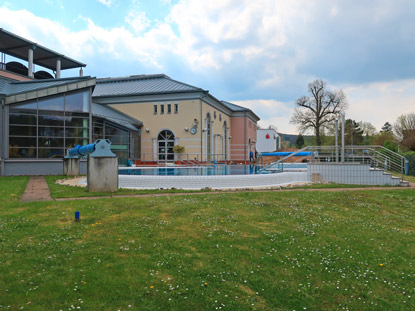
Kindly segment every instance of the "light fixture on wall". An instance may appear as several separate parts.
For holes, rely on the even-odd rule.
[[[146,133],[149,133],[151,131],[149,130],[151,129],[147,128],[145,129]]]
[[[229,139],[232,139],[232,136],[229,136]]]
[[[190,128],[186,127],[184,129],[187,133],[189,129]]]
[[[207,128],[202,129],[203,132],[206,132],[207,130]]]

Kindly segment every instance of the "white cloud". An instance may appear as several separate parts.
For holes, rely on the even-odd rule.
[[[295,127],[289,124],[295,99],[306,94],[307,83],[316,77],[324,79],[343,88],[350,101],[349,114],[353,119],[372,122],[378,129],[385,121],[394,122],[397,115],[414,110],[414,54],[413,40],[415,29],[412,15],[405,9],[411,0],[402,0],[402,7],[382,0],[374,0],[369,4],[358,3],[356,8],[341,0],[322,0],[317,2],[306,0],[289,1],[279,0],[181,0],[174,5],[168,0],[158,0],[172,7],[166,20],[150,21],[146,12],[131,11],[126,16],[124,25],[104,28],[98,25],[98,21],[85,17],[81,18],[77,26],[80,30],[75,31],[50,18],[41,18],[26,10],[11,10],[6,6],[0,7],[3,28],[88,64],[85,75],[95,61],[105,59],[105,64],[94,65],[100,70],[90,74],[109,77],[120,62],[125,63],[127,68],[137,74],[134,68],[145,68],[152,72],[165,72],[174,78],[209,90],[217,97],[225,99],[240,99],[234,103],[249,106],[263,119],[260,124],[277,126],[283,132],[296,132]],[[97,0],[108,7],[118,6],[117,0]],[[240,101],[246,98],[262,98],[256,101]],[[393,79],[400,82],[386,82]]]
[[[277,128],[279,132],[286,133],[296,133],[297,131],[294,125],[289,123],[293,111],[292,109],[295,104],[288,102],[288,103],[275,100],[270,100],[259,99],[255,100],[231,101],[233,103],[250,109],[260,116],[261,119],[258,124],[263,128],[267,128],[271,125]]]
[[[394,123],[400,115],[415,112],[415,79],[377,83],[373,83],[362,85],[355,85],[344,88],[344,91],[347,96],[349,103],[349,108],[346,112],[346,118],[350,118],[359,121],[371,122],[379,131],[384,122]]]
[[[149,27],[151,23],[149,19],[147,17],[145,12],[139,12],[131,11],[124,20],[133,28],[136,33],[139,33]]]
[[[108,7],[111,7],[112,3],[113,5],[115,1],[113,0],[99,0],[97,1],[104,5]]]

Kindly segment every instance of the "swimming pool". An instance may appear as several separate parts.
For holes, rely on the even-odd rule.
[[[119,168],[119,175],[129,175],[162,176],[205,176],[228,175],[251,175],[258,174],[258,172],[262,167],[258,165],[225,165],[220,165],[205,166],[189,167],[157,167]]]

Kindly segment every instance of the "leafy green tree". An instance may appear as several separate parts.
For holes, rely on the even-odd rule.
[[[299,150],[300,149],[304,146],[304,138],[302,134],[299,134],[297,137],[296,142],[296,146]]]
[[[386,122],[382,127],[380,131],[382,133],[393,133],[393,129],[392,125],[388,122]]]
[[[348,145],[359,145],[363,143],[363,130],[362,130],[357,122],[353,120],[349,119],[348,118],[345,122],[345,144]]]

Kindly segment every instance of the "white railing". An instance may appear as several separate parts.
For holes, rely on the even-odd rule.
[[[344,163],[355,163],[368,164],[375,169],[382,169],[389,172],[403,176],[405,173],[405,157],[399,154],[381,146],[345,146],[344,151]],[[272,163],[264,168],[265,171],[282,171],[288,167],[289,167],[290,163],[297,163],[306,161],[315,162],[342,162],[340,147],[338,152],[336,155],[336,146],[308,146]],[[295,161],[291,160],[288,163],[287,160],[292,158],[301,151],[308,151],[312,152],[311,155],[295,158]]]

